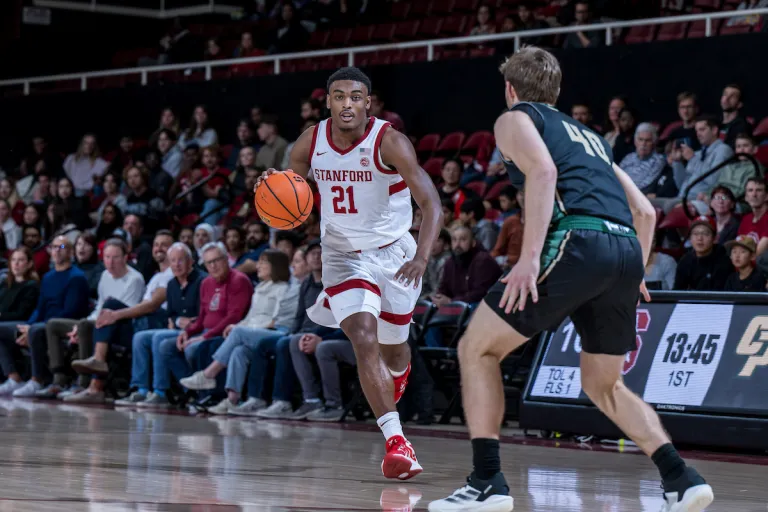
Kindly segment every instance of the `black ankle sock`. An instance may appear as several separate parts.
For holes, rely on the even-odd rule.
[[[474,473],[479,479],[488,480],[500,471],[499,441],[495,439],[483,438],[477,438],[472,440]]]
[[[660,447],[652,456],[652,460],[659,470],[661,475],[662,480],[666,482],[673,481],[682,476],[686,468],[686,464],[672,444],[668,443]]]

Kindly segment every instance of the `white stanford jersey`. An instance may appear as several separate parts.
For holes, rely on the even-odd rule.
[[[317,184],[321,199],[321,239],[323,244],[343,252],[361,251],[385,246],[396,241],[409,231],[412,223],[411,195],[404,180],[397,171],[384,165],[381,159],[380,148],[381,141],[390,123],[370,117],[364,135],[345,150],[338,149],[332,141],[330,118],[319,123],[315,128],[310,149],[310,170]]]

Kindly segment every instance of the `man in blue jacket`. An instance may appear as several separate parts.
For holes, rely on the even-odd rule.
[[[0,359],[5,363],[2,367],[12,370],[6,372],[7,379],[0,387],[0,394],[22,397],[34,396],[35,392],[40,390],[43,382],[50,377],[45,323],[52,318],[80,318],[87,315],[89,307],[89,287],[84,273],[72,265],[73,247],[66,237],[61,236],[54,239],[50,247],[54,269],[45,274],[42,280],[40,293],[36,309],[26,323],[6,322],[0,323]],[[23,382],[14,365],[20,347],[30,347],[33,354],[32,363],[32,377],[27,383]]]

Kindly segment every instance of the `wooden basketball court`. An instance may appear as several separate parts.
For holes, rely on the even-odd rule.
[[[0,512],[17,511],[167,511],[171,512],[284,511],[425,510],[428,502],[451,492],[462,483],[470,467],[470,449],[463,428],[405,427],[425,470],[423,474],[405,483],[386,481],[378,469],[384,452],[384,439],[373,424],[317,424],[263,421],[250,418],[199,417],[181,414],[121,410],[9,399],[1,401],[0,488]],[[596,446],[581,448],[570,442],[560,444],[523,437],[509,430],[502,446],[503,467],[516,501],[516,512],[658,512],[662,505],[658,474],[650,461],[639,455]],[[715,488],[716,502],[709,510],[727,512],[765,512],[768,508],[768,457],[684,452]]]

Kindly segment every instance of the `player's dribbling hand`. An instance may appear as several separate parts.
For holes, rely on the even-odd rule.
[[[254,193],[261,183],[270,175],[278,173],[283,172],[274,168],[270,168],[265,171],[261,173],[261,174],[257,179],[256,183],[254,187]]]
[[[426,270],[427,262],[425,259],[415,258],[407,262],[398,270],[394,277],[394,279],[408,287],[412,281],[415,288],[417,288]]]
[[[540,265],[538,259],[525,260],[521,259],[517,263],[509,273],[500,281],[507,285],[498,306],[508,314],[518,310],[523,311],[527,302],[528,295],[531,294],[531,299],[534,304],[538,302],[537,280],[539,275]]]

